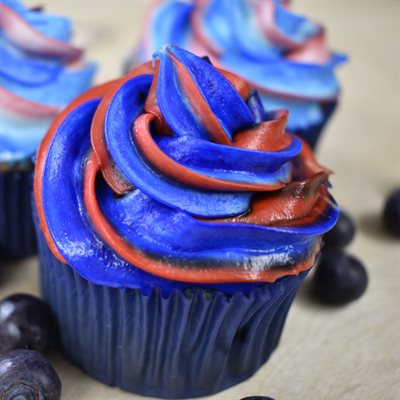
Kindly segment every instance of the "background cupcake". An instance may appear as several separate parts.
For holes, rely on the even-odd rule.
[[[69,44],[71,33],[71,22],[66,18],[29,10],[16,0],[0,1],[0,51],[1,55],[0,76],[0,109],[1,113],[0,136],[0,246],[1,252],[14,257],[22,257],[34,253],[36,247],[30,202],[33,164],[32,158],[42,137],[57,114],[75,97],[90,86],[95,69],[94,65],[83,62],[83,51]]]
[[[328,171],[316,162],[309,147],[296,137],[285,133],[286,111],[266,115],[257,95],[246,82],[234,75],[214,68],[209,62],[179,48],[170,46],[155,54],[154,65],[147,63],[135,69],[123,78],[92,89],[72,103],[54,123],[39,148],[35,177],[35,200],[39,233],[43,293],[58,318],[64,351],[71,360],[89,374],[105,383],[147,395],[176,398],[201,396],[217,392],[249,377],[265,362],[278,343],[286,315],[298,287],[319,253],[322,235],[336,223],[338,210],[327,190]]]
[[[346,59],[344,55],[330,52],[326,46],[325,33],[323,27],[302,16],[296,15],[288,9],[289,1],[269,0],[258,1],[244,0],[205,0],[198,1],[168,0],[155,2],[149,10],[142,37],[139,45],[127,63],[128,67],[139,64],[150,58],[152,53],[166,43],[174,43],[188,49],[201,56],[208,55],[215,64],[232,71],[248,80],[259,92],[266,110],[285,108],[289,110],[288,130],[301,136],[314,148],[323,128],[337,105],[339,93],[339,86],[333,70]]]

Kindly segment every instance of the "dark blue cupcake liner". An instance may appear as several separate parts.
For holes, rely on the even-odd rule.
[[[49,250],[42,234],[38,234],[41,263],[41,280],[43,295],[52,308],[58,320],[63,351],[72,362],[94,378],[106,384],[144,395],[167,398],[184,398],[210,395],[243,381],[255,373],[267,360],[278,344],[287,314],[296,292],[306,273],[281,279],[275,283],[259,286],[249,293],[238,293],[228,296],[219,291],[195,287],[181,291],[175,290],[168,296],[164,296],[155,288],[145,295],[140,289],[119,289],[95,285],[78,275],[70,266],[60,263]]]
[[[305,129],[292,129],[291,132],[296,134],[306,141],[311,147],[314,151],[316,148],[322,133],[322,131],[332,115],[337,105],[337,101],[326,103],[322,103],[320,104],[322,108],[323,112],[323,120],[319,124],[313,125]]]
[[[31,198],[33,179],[33,168],[25,171],[13,170],[0,172],[0,253],[2,258],[23,258],[35,254],[37,250],[35,231],[32,216]]]

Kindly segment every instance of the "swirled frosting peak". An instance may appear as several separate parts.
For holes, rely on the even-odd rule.
[[[69,19],[49,15],[27,9],[17,0],[0,0],[0,111],[1,115],[0,134],[0,163],[14,164],[24,162],[33,156],[41,139],[55,116],[75,97],[90,87],[95,68],[93,64],[86,64],[83,60],[83,50],[69,44],[71,25]]]
[[[292,131],[304,129],[323,123],[325,114],[324,105],[335,103],[339,95],[339,85],[335,76],[335,68],[347,59],[344,55],[330,51],[327,45],[325,31],[322,26],[301,15],[296,14],[289,9],[289,1],[274,0],[158,0],[149,10],[139,45],[133,56],[133,64],[142,62],[150,58],[152,53],[166,43],[173,43],[189,50],[200,56],[209,55],[213,63],[234,72],[250,82],[259,90],[265,109],[272,110],[286,107],[290,112],[287,128]]]
[[[271,114],[265,113],[257,94],[246,82],[235,75],[214,67],[210,62],[175,46],[167,46],[153,55],[153,62],[141,65],[122,78],[93,89],[76,100],[58,117],[40,146],[35,177],[35,199],[42,230],[54,254],[86,278],[97,283],[120,287],[137,287],[149,282],[161,286],[174,287],[178,285],[273,281],[282,276],[301,272],[311,267],[320,248],[321,236],[335,224],[338,210],[327,190],[328,170],[317,163],[309,147],[296,137],[285,132],[288,113],[284,110]]]

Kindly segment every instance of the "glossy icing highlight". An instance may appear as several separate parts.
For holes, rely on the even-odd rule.
[[[55,117],[72,99],[90,86],[95,69],[94,65],[84,63],[82,50],[69,44],[71,27],[70,21],[66,18],[48,15],[27,9],[17,0],[1,0],[0,5],[0,56],[2,61],[0,65],[0,110],[2,117],[2,123],[0,129],[0,163],[13,164],[28,160],[33,156],[41,139]]]
[[[141,287],[149,285],[165,288],[183,287],[195,284],[223,286],[227,290],[258,282],[272,282],[283,276],[297,274],[312,267],[320,247],[321,236],[335,224],[338,210],[327,190],[329,171],[318,164],[308,146],[295,136],[285,132],[287,111],[266,114],[256,93],[238,77],[212,66],[209,62],[177,47],[168,46],[154,55],[154,60],[133,70],[123,78],[94,89],[77,99],[58,117],[41,144],[38,154],[35,178],[35,200],[41,228],[54,255],[91,282],[116,287]]]

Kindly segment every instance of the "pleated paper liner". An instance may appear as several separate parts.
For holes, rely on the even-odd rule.
[[[32,216],[31,197],[33,181],[33,165],[29,168],[21,169],[8,169],[0,171],[0,253],[2,258],[11,259],[23,258],[35,254],[37,250],[35,231]]]
[[[310,145],[313,150],[316,150],[319,140],[323,133],[323,130],[328,122],[334,111],[338,103],[337,101],[331,101],[333,102],[323,103],[320,104],[322,108],[323,112],[323,120],[318,124],[312,125],[304,129],[291,129],[290,132],[295,133],[306,141]]]
[[[194,287],[183,290],[175,290],[168,296],[163,296],[156,287],[143,293],[141,289],[119,289],[93,284],[80,276],[69,266],[59,262],[49,250],[42,234],[39,234],[39,250],[41,261],[41,282],[44,297],[51,306],[58,320],[63,351],[70,360],[84,371],[101,382],[143,395],[166,398],[183,398],[204,396],[212,394],[239,383],[254,374],[267,360],[278,344],[288,311],[298,288],[306,274],[284,277],[276,282],[263,285],[246,294],[239,292],[229,296],[220,291]]]

